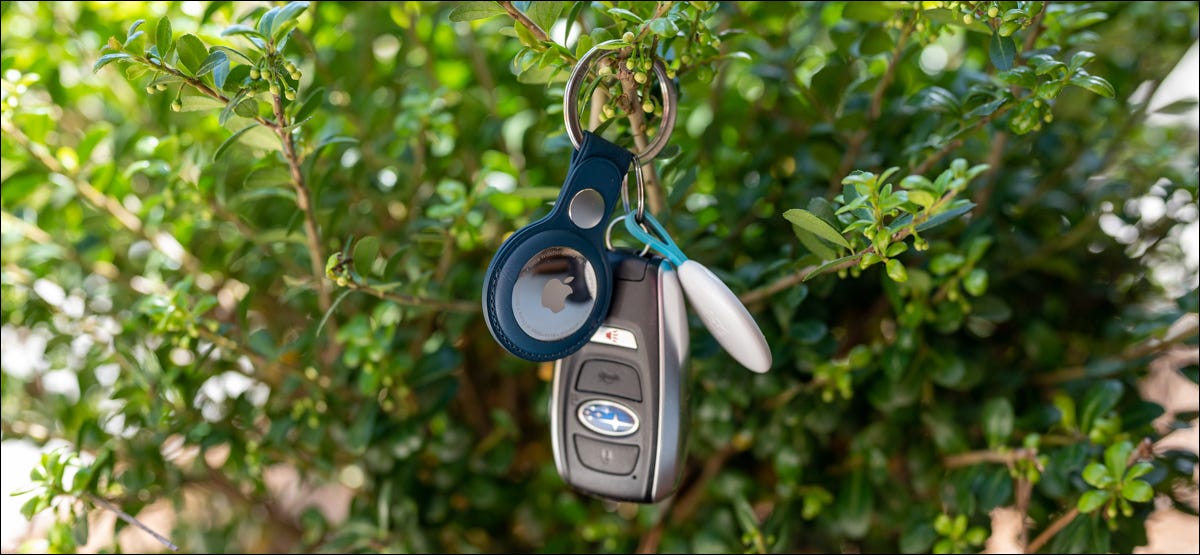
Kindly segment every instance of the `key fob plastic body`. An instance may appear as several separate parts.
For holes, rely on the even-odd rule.
[[[685,302],[674,268],[662,258],[645,258],[629,252],[609,251],[609,258],[613,273],[613,296],[607,317],[588,343],[575,353],[556,362],[550,408],[552,442],[557,469],[566,482],[579,491],[614,500],[650,503],[662,500],[674,491],[685,460],[688,418],[685,368],[689,344]]]

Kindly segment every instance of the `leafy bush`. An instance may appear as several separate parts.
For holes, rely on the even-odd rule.
[[[1170,498],[1193,476],[1194,454],[1152,450],[1163,409],[1136,393],[1150,359],[1178,344],[1196,344],[1196,268],[1183,266],[1179,238],[1197,216],[1196,128],[1147,123],[1153,112],[1185,113],[1195,102],[1152,107],[1153,93],[1198,34],[1196,3],[902,2],[731,3],[695,2],[251,3],[5,3],[3,7],[3,429],[5,438],[68,442],[35,467],[26,515],[57,507],[49,549],[70,552],[88,537],[86,510],[113,507],[134,516],[157,499],[184,511],[167,536],[189,551],[693,551],[882,550],[957,552],[981,549],[993,508],[1012,505],[1029,517],[1030,550],[1128,552],[1141,543],[1154,496]],[[662,106],[645,74],[653,57],[662,57],[681,90],[679,122],[666,154],[648,166],[649,206],[689,254],[717,271],[753,310],[774,351],[775,367],[766,376],[746,373],[697,324],[692,326],[692,431],[686,475],[676,496],[656,506],[613,505],[570,492],[554,472],[545,415],[551,369],[510,357],[490,338],[478,308],[483,269],[506,234],[542,214],[564,177],[570,150],[562,125],[562,82],[582,53],[604,40],[622,41],[586,118],[632,149],[653,135]],[[277,467],[295,468],[308,488],[338,484],[354,493],[347,516],[284,503],[263,475]],[[199,512],[186,492],[206,495]]]

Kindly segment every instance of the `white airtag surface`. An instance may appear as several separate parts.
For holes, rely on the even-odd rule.
[[[687,260],[678,269],[678,278],[691,306],[717,341],[735,360],[754,372],[765,373],[771,368],[772,356],[764,336],[749,312],[727,285],[703,265],[693,260]]]

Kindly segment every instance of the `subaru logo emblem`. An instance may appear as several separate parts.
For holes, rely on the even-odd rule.
[[[583,403],[579,408],[578,417],[582,424],[589,429],[603,435],[617,437],[627,436],[635,432],[639,426],[637,415],[630,409],[616,402],[600,400],[594,400]]]

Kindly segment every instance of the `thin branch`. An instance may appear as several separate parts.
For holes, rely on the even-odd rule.
[[[126,522],[142,530],[163,544],[169,549],[173,551],[178,551],[179,547],[168,539],[156,532],[140,521],[104,499],[91,493],[87,494],[88,499],[108,510],[113,512],[120,518]]]
[[[992,450],[974,451],[949,455],[943,459],[943,465],[948,469],[960,468],[985,463],[996,463],[1010,465],[1022,460],[1034,460],[1037,455],[1037,449],[1021,448],[1009,451],[998,451]]]
[[[627,115],[638,151],[644,152],[650,144],[646,134],[646,123],[638,93],[638,85],[635,80],[633,72],[625,68],[624,64],[618,64],[617,77],[622,87],[623,97],[620,102]],[[652,160],[646,160],[643,165],[643,173],[646,196],[647,207],[652,213],[662,214],[664,204],[662,190]]]
[[[304,213],[307,245],[309,251],[311,268],[319,298],[321,311],[327,311],[331,305],[330,293],[324,275],[325,256],[321,244],[311,197],[311,192],[306,184],[300,161],[295,148],[294,141],[286,115],[283,110],[281,94],[272,94],[273,108],[277,124],[271,126],[281,141],[285,158],[289,167],[293,187],[297,194],[297,206]]]
[[[1061,516],[1030,542],[1028,547],[1025,552],[1028,553],[1035,553],[1043,547],[1059,532],[1073,521],[1081,513],[1077,507],[1072,507],[1069,511]]]
[[[660,18],[668,12],[674,2],[667,2],[659,1],[657,3],[655,12],[653,16],[645,20],[642,24],[642,28],[637,35],[634,42],[637,43],[650,32],[650,26],[647,24],[652,20]],[[696,13],[700,13],[698,9]]]
[[[514,6],[512,2],[508,0],[498,0],[497,3],[508,12],[508,14],[527,29],[538,41],[550,41],[548,34],[522,12]]]

